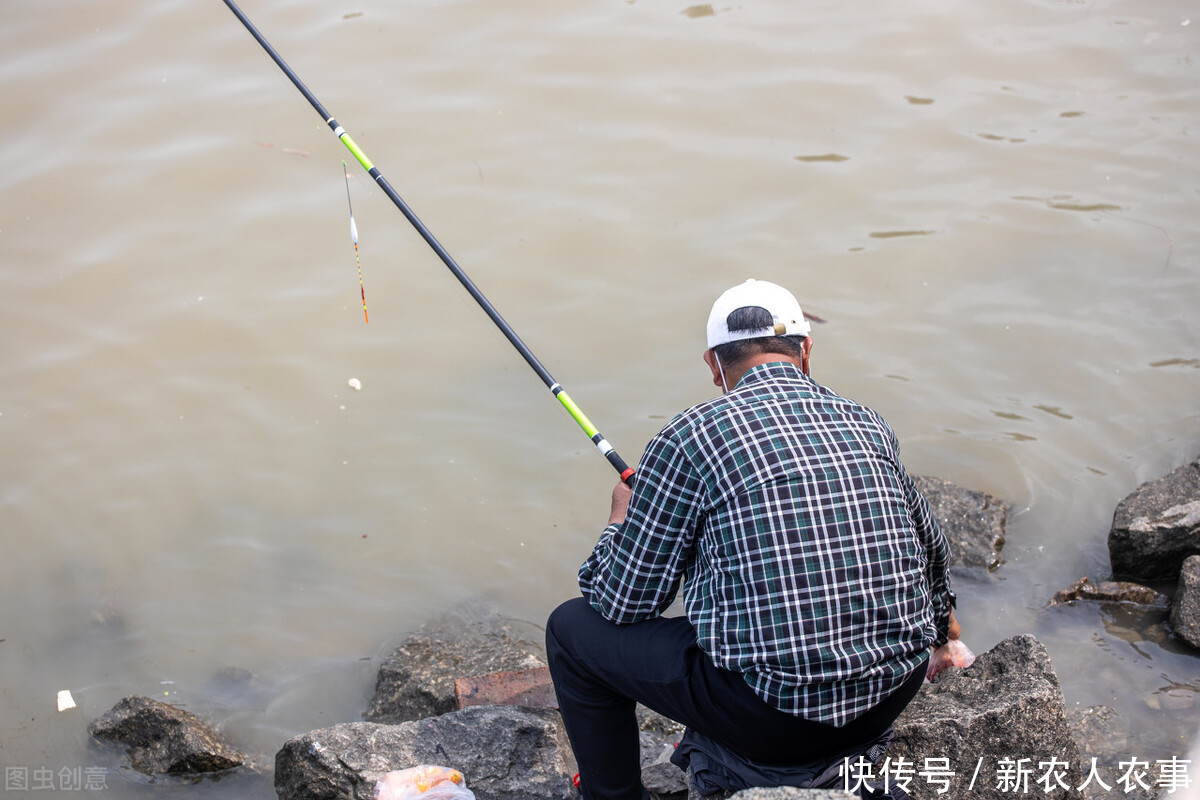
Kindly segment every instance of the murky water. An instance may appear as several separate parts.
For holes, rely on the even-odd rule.
[[[1184,0],[990,3],[910,2],[879,9],[834,2],[733,4],[408,2],[307,3],[245,0],[245,10],[629,462],[669,416],[713,391],[699,358],[708,305],[722,289],[751,275],[787,284],[817,316],[815,378],[878,409],[896,427],[910,468],[1001,495],[1011,503],[1005,565],[991,577],[959,576],[963,635],[978,653],[1011,634],[1033,631],[1049,646],[1070,704],[1115,706],[1147,759],[1182,753],[1200,706],[1200,661],[1149,624],[1093,608],[1042,611],[1052,593],[1083,575],[1107,578],[1106,534],[1114,506],[1129,491],[1199,453],[1200,15]],[[430,615],[482,597],[533,623],[574,590],[574,572],[601,528],[615,474],[424,243],[356,165],[351,183],[370,324],[364,323],[348,220],[341,145],[220,1],[129,4],[8,0],[0,6],[0,442],[0,762],[71,796],[72,772],[107,762],[87,747],[86,723],[128,693],[153,695],[201,712],[264,762],[265,773],[180,788],[107,773],[108,795],[271,796],[269,768],[276,749],[294,733],[359,718],[380,658]],[[58,690],[70,689],[79,708],[55,712]],[[254,674],[249,685],[219,677],[230,666]]]

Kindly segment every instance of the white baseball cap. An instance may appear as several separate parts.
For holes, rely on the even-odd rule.
[[[776,284],[766,281],[750,279],[722,293],[712,307],[707,324],[707,339],[709,348],[732,341],[773,336],[808,336],[811,329],[796,298],[787,290]],[[728,327],[728,318],[731,313],[745,307],[761,307],[772,315],[774,325],[757,329],[730,331]]]

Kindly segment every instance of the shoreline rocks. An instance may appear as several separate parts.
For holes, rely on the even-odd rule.
[[[386,773],[426,763],[460,770],[478,800],[574,800],[574,758],[557,711],[501,705],[460,707],[454,680],[546,667],[542,639],[493,611],[452,613],[412,634],[381,663],[364,721],[344,722],[290,738],[276,754],[274,784],[279,800],[373,800],[375,782]],[[967,784],[978,778],[968,795],[996,799],[1015,790],[997,785],[998,772],[1018,759],[1061,766],[1056,777],[1038,786],[1045,769],[1027,776],[1030,791],[1048,798],[1064,797],[1081,784],[1082,752],[1117,756],[1128,749],[1111,708],[1093,707],[1069,714],[1046,647],[1032,635],[1022,634],[998,643],[965,669],[950,668],[925,685],[897,722],[895,736],[885,758],[922,770],[933,760],[947,764],[945,796],[923,778],[907,787],[914,800],[967,796]],[[1068,607],[1083,601],[1105,603],[1126,613],[1168,617],[1175,637],[1200,650],[1200,459],[1142,487],[1119,505],[1109,539],[1114,575],[1125,574],[1130,562],[1150,564],[1154,581],[1178,580],[1173,596],[1131,581],[1079,579],[1048,604]],[[88,727],[95,740],[126,746],[133,768],[150,775],[193,775],[227,771],[248,762],[216,732],[189,713],[148,698],[129,697]],[[952,546],[952,566],[987,576],[1001,564],[1006,509],[998,499],[932,478],[916,479]],[[639,706],[643,779],[654,800],[683,800],[693,795],[684,773],[668,760],[683,727]],[[761,788],[734,793],[735,800],[843,800],[851,796],[838,789]],[[1164,640],[1169,635],[1164,624],[1155,622]]]
[[[279,800],[373,800],[375,782],[389,772],[425,763],[459,769],[477,800],[573,800],[577,795],[571,781],[575,771],[574,758],[557,712],[507,706],[477,706],[396,724],[345,722],[290,738],[276,755],[274,784]],[[969,795],[998,799],[1007,792],[997,787],[996,778],[1007,762],[1022,758],[1035,765],[1056,762],[1062,785],[1080,786],[1083,741],[1091,753],[1123,750],[1126,742],[1099,745],[1116,712],[1100,708],[1069,715],[1047,649],[1031,634],[1008,638],[978,657],[970,668],[950,668],[925,685],[897,722],[895,736],[885,756],[893,764],[908,762],[911,775],[943,761],[947,766],[948,796],[963,796],[969,782],[982,775]],[[639,707],[644,776],[655,800],[682,800],[690,796],[684,773],[669,762],[669,755],[683,731],[680,725]],[[145,697],[125,700],[91,726],[100,734],[102,720],[136,719],[148,724],[137,712],[148,707],[169,719],[184,718],[205,727],[189,714]],[[843,786],[818,791],[789,788],[752,789],[732,794],[733,800],[781,800],[788,798],[844,800]],[[915,777],[906,789],[915,800],[930,800],[940,796],[936,780]],[[1049,799],[1067,796],[1056,778],[1047,788],[1030,787]],[[138,769],[151,768],[147,759],[130,751]],[[156,774],[180,774],[159,762]],[[144,732],[125,740],[154,739]],[[492,652],[493,657],[512,657],[513,652]],[[1026,777],[1033,784],[1044,770]]]
[[[144,696],[125,697],[111,709],[88,726],[88,732],[97,742],[127,749],[133,769],[150,776],[211,774],[230,770],[247,763],[247,757],[233,748],[221,734],[191,713]]]
[[[1119,503],[1115,511],[1107,541],[1113,577],[1175,584],[1174,595],[1170,601],[1169,624],[1176,637],[1191,648],[1200,649],[1200,577],[1195,560],[1200,554],[1200,457],[1161,477],[1144,483]]]
[[[1114,577],[1143,581],[1175,581],[1185,559],[1193,555],[1200,555],[1200,457],[1157,479],[1144,483],[1116,506],[1108,539],[1111,566]]]
[[[575,793],[571,781],[575,771],[573,755],[557,712],[520,709],[509,706],[477,706],[433,717],[391,725],[367,722],[343,723],[294,737],[286,742],[276,757],[275,789],[280,800],[373,800],[375,783],[388,772],[423,764],[434,764],[458,770],[465,776],[465,784],[481,800],[564,800]]]
[[[895,735],[886,757],[905,758],[918,769],[930,758],[945,759],[954,774],[947,777],[950,796],[967,796],[999,800],[1012,792],[998,790],[996,777],[1008,761],[1028,758],[1033,765],[1060,761],[1062,782],[1051,780],[1039,796],[1062,799],[1071,793],[1063,786],[1080,786],[1078,746],[1068,726],[1065,702],[1047,650],[1033,635],[1025,634],[1002,641],[966,668],[950,668],[926,684],[896,722]],[[908,793],[918,800],[937,796],[939,787],[914,781]]]
[[[480,706],[399,724],[345,723],[292,738],[277,755],[275,785],[280,800],[317,800],[323,798],[370,800],[374,781],[389,771],[427,762],[460,770],[478,800],[570,800],[577,795],[570,781],[574,771],[573,757],[557,713],[504,706]],[[1002,641],[965,669],[950,668],[924,687],[898,722],[888,757],[905,759],[918,770],[930,759],[944,758],[958,770],[952,788],[963,790],[972,776],[965,771],[980,762],[991,786],[1004,759],[1023,757],[1038,763],[1055,759],[1062,764],[1061,776],[1066,785],[1079,786],[1079,748],[1067,716],[1060,685],[1045,647],[1030,634]],[[667,760],[682,731],[680,725],[639,707],[644,779],[655,800],[681,800],[690,796],[684,773]],[[798,789],[756,789],[734,795],[739,800],[816,796]],[[911,787],[909,793],[917,800],[938,796],[935,788]],[[1066,795],[1054,785],[1044,796],[1058,798]],[[983,790],[984,797],[999,797],[1004,792]]]

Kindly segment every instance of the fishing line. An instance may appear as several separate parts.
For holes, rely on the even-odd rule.
[[[412,225],[555,396],[564,408],[589,437],[601,453],[619,473],[622,480],[628,482],[634,471],[626,464],[573,400],[568,395],[444,248],[337,121],[324,107],[236,4],[233,0],[223,0],[228,7],[321,117],[343,144]]]
[[[360,292],[362,296],[362,301],[364,316],[364,322],[369,324],[365,296],[365,288],[363,282],[361,264],[359,256],[358,241],[358,234],[354,217],[351,199],[348,170],[346,162],[342,160],[346,185],[350,219],[350,226],[351,236],[354,247],[356,262],[360,284]]]

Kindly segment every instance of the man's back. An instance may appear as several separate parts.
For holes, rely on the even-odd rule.
[[[930,553],[944,565],[945,543],[899,460],[894,433],[877,414],[814,383],[791,364],[776,362],[751,369],[732,392],[688,410],[665,428],[661,435],[674,439],[703,484],[705,500],[684,591],[687,610],[702,646],[722,667],[744,673],[757,692],[783,710],[836,723],[871,705],[919,664],[937,635],[930,599]]]

